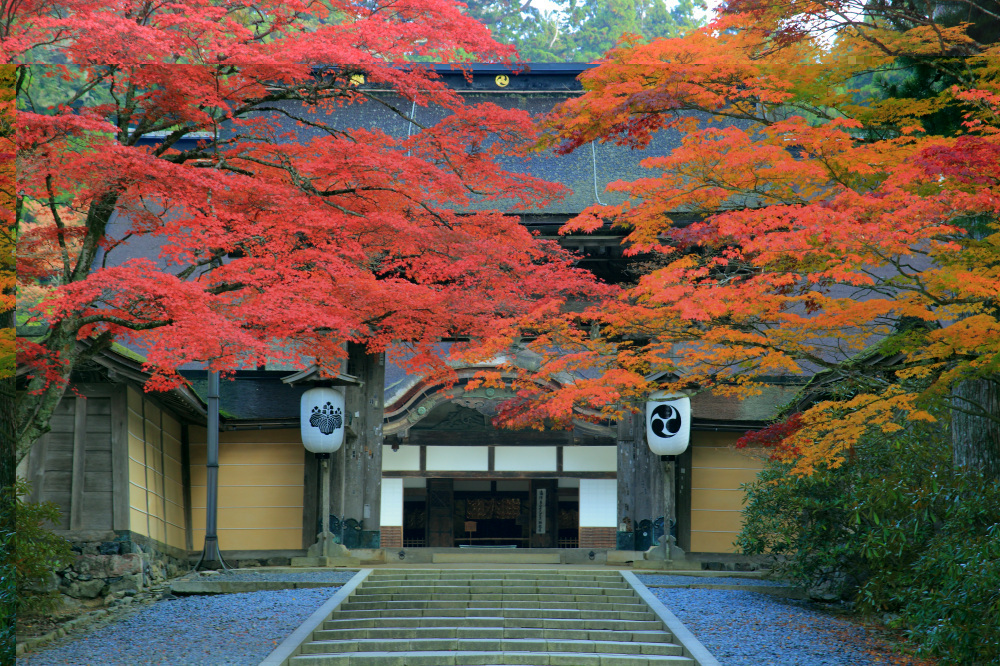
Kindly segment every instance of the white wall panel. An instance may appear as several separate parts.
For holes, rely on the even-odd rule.
[[[494,469],[498,471],[550,471],[555,472],[557,468],[556,453],[557,447],[521,446],[507,447],[497,446],[495,452]]]
[[[383,445],[382,466],[383,471],[419,471],[419,446],[401,445],[397,451],[393,451],[391,446]]]
[[[617,527],[617,480],[611,479],[581,479],[579,495],[579,527]]]
[[[617,447],[611,446],[568,446],[563,448],[563,472],[581,472],[588,471],[600,472],[604,471],[611,472],[617,471]]]
[[[383,478],[381,485],[381,506],[380,519],[381,525],[388,526],[403,526],[403,479]]]
[[[467,471],[488,471],[488,447],[484,446],[427,446],[426,451],[426,465],[428,470]]]

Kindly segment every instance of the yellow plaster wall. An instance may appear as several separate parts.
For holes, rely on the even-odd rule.
[[[186,549],[181,453],[181,426],[171,415],[161,410],[138,391],[129,386],[127,390],[130,530],[174,547]]]
[[[301,549],[302,543],[303,495],[305,452],[297,429],[226,431],[220,434],[218,506],[217,523],[220,550],[262,550]],[[190,434],[192,519],[194,549],[201,549],[204,545],[207,468],[206,432],[204,428],[192,427]]]
[[[739,488],[740,484],[753,481],[762,467],[762,461],[731,447],[740,436],[736,433],[711,433],[700,432],[692,434],[691,552],[737,552],[733,543],[742,525],[743,492]]]

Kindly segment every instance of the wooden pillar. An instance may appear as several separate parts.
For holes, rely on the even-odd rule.
[[[364,528],[369,531],[380,530],[381,516],[382,447],[383,443],[382,427],[384,415],[385,357],[383,353],[375,355],[369,355],[368,372],[363,379],[365,396],[367,446],[364,451],[365,473],[364,502]]]
[[[617,446],[617,517],[620,529],[622,523],[629,523],[630,529],[634,527],[636,519],[634,491],[637,461],[635,454],[635,448],[636,414],[627,413],[618,421]]]
[[[364,532],[379,531],[381,487],[381,458],[384,378],[385,370],[383,354],[369,354],[364,346],[356,343],[349,343],[347,373],[357,377],[364,384],[358,389],[348,389],[345,400],[351,430],[355,436],[348,436],[343,447],[342,464],[334,464],[334,471],[342,480],[342,500],[343,520],[353,519],[362,523]]]
[[[692,496],[691,489],[694,437],[692,432],[692,441],[686,451],[677,457],[674,465],[675,473],[675,484],[673,497],[675,504],[677,544],[682,550],[689,551],[691,543],[691,514]]]

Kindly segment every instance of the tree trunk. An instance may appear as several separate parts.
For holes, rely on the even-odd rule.
[[[951,418],[951,427],[954,463],[957,467],[989,479],[1000,479],[1000,382],[991,380],[969,380],[956,385],[952,391],[953,408]],[[980,411],[991,416],[975,414]]]

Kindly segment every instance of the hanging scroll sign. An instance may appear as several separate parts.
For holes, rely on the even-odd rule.
[[[659,455],[677,455],[683,453],[689,444],[691,418],[690,397],[662,392],[656,392],[651,395],[645,409],[647,443],[652,451]]]
[[[300,404],[300,421],[302,444],[308,450],[315,453],[331,453],[337,451],[343,443],[345,428],[345,406],[343,394],[331,388],[320,387],[307,390],[302,396]]]

